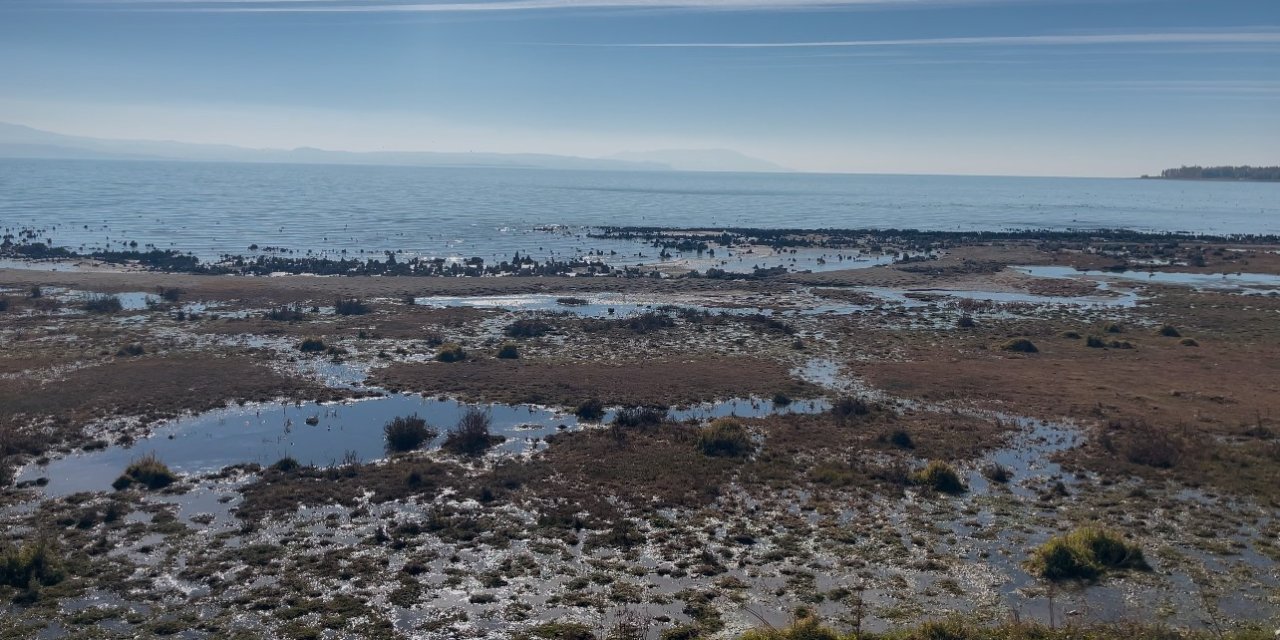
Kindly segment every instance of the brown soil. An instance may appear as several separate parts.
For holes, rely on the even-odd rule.
[[[614,361],[561,362],[478,360],[459,363],[398,363],[374,372],[374,383],[395,390],[451,395],[494,401],[575,406],[588,398],[596,398],[609,405],[674,405],[753,395],[768,397],[780,392],[796,397],[816,395],[818,390],[790,377],[788,368],[779,362],[754,358],[705,357],[691,360],[657,359],[621,363]]]

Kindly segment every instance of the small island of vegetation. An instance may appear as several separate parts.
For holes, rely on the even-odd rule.
[[[1212,167],[1188,166],[1163,170],[1159,176],[1142,175],[1143,179],[1203,180],[1265,181],[1280,181],[1280,166],[1257,167],[1245,165],[1243,166],[1216,166]]]

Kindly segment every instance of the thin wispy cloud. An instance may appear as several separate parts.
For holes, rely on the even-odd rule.
[[[538,43],[553,46],[620,48],[725,49],[847,48],[866,47],[910,47],[991,45],[1000,46],[1078,46],[1103,45],[1188,44],[1243,44],[1280,43],[1280,30],[1269,29],[1256,31],[1172,32],[1112,33],[1051,35],[1001,36],[852,40],[822,41],[754,42],[676,42],[654,43]]]
[[[120,7],[157,11],[225,13],[451,13],[591,9],[674,9],[741,10],[848,8],[912,8],[926,6],[988,5],[1019,3],[1024,0],[479,0],[471,2],[389,2],[385,0],[258,0],[79,0],[75,4]]]

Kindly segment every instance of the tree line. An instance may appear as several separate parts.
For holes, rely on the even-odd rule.
[[[1257,167],[1245,165],[1243,166],[1216,166],[1212,167],[1188,166],[1163,170],[1159,177],[1165,179],[1204,180],[1236,180],[1259,181],[1280,181],[1280,166]],[[1143,179],[1151,176],[1144,175]]]

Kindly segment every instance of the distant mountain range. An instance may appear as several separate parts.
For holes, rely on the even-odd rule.
[[[777,165],[728,150],[675,150],[621,153],[607,158],[592,158],[546,154],[467,153],[447,152],[356,152],[327,150],[307,147],[292,149],[256,149],[225,145],[143,140],[118,140],[66,135],[15,124],[0,123],[0,157],[21,158],[129,160],[164,160],[267,163],[425,166],[650,171],[788,171]]]

